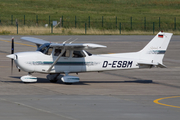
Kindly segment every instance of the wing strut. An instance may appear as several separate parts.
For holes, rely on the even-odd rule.
[[[47,71],[48,72],[50,72],[53,67],[57,62],[64,53],[65,52],[65,48],[64,48],[59,56],[58,56],[54,62]]]

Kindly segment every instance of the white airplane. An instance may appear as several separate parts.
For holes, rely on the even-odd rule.
[[[66,44],[66,42],[60,44],[56,43],[52,43],[48,41],[45,41],[41,39],[29,37],[23,37],[20,39],[35,43],[37,46],[37,50],[30,52],[25,52],[13,53],[6,56],[14,60],[18,69],[29,73],[29,75],[24,76],[20,77],[23,82],[36,82],[38,78],[33,76],[30,74],[35,73],[43,73],[48,74],[46,78],[52,82],[57,82],[57,80],[61,80],[65,83],[75,83],[80,81],[79,77],[74,76],[70,76],[69,73],[92,72],[99,71],[119,70],[132,69],[146,68],[157,67],[163,68],[167,67],[163,64],[163,58],[171,38],[173,34],[171,33],[159,32],[143,49],[137,52],[125,53],[108,54],[104,54],[94,55],[84,50],[91,49],[106,48],[106,46],[95,44],[88,43],[84,44],[72,44],[72,42]],[[13,44],[12,42],[12,46],[14,46]]]

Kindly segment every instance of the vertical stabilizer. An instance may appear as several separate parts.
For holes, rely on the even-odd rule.
[[[163,64],[162,62],[163,58],[168,46],[170,41],[173,34],[171,33],[159,32],[144,48],[140,51],[139,52],[139,62],[143,63],[144,62],[154,64]]]

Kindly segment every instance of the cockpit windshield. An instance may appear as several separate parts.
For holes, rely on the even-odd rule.
[[[52,47],[50,47],[50,44],[52,43],[46,43],[44,44],[37,49],[36,51],[39,51],[45,54],[50,55],[52,51]]]

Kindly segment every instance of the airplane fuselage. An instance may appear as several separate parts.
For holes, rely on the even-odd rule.
[[[35,51],[31,52],[24,52],[16,53],[16,57],[17,57],[15,61],[16,65],[21,69],[27,72],[31,72],[48,73],[63,73],[66,71],[69,73],[75,73],[91,71],[104,71],[109,70],[128,69],[132,69],[139,68],[138,64],[137,66],[138,57],[139,56],[135,57],[134,53],[113,54],[108,54],[92,55],[90,56],[86,55],[86,57],[77,58],[69,57],[61,57],[52,69],[51,71],[47,72],[47,71],[57,57],[58,56],[46,55],[38,51]],[[132,57],[132,58],[130,57],[131,55]],[[126,57],[129,56],[128,58]]]

